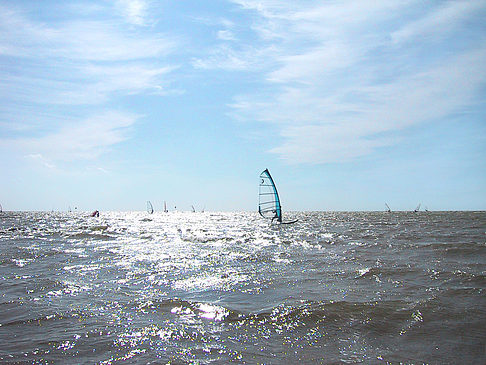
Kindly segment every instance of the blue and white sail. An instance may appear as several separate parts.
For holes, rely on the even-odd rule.
[[[149,201],[147,201],[147,211],[149,214],[153,214],[154,211],[152,203]]]
[[[281,223],[282,221],[282,212],[281,208],[280,199],[274,182],[267,168],[260,174],[259,197],[259,206],[258,211],[261,216],[272,220],[276,220]]]

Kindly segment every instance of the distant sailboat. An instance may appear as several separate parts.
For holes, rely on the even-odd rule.
[[[164,212],[167,213],[168,212],[167,208],[166,201],[164,201]]]
[[[195,207],[192,205],[191,204],[193,214],[195,211],[196,213]]]
[[[154,210],[151,202],[149,201],[147,201],[147,211],[149,214],[153,214]]]
[[[1,204],[0,205],[0,213],[4,212],[3,211],[3,208]]]
[[[414,212],[418,212],[420,209],[421,204],[420,202],[416,208],[415,208]]]
[[[282,222],[282,211],[279,196],[274,182],[267,168],[260,174],[259,197],[259,206],[258,210],[260,215],[265,218],[269,219],[273,222],[275,220],[282,224],[289,224],[297,222],[297,220],[286,222]]]
[[[386,212],[391,212],[391,210],[387,203],[385,203],[386,209],[387,207]]]

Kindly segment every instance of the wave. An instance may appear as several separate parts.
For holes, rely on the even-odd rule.
[[[79,240],[86,240],[84,239],[93,240],[101,240],[105,241],[108,240],[112,240],[116,238],[116,236],[110,234],[100,233],[72,233],[74,234],[70,234],[66,235],[66,238],[70,239]]]
[[[410,320],[420,305],[402,300],[388,301],[355,302],[341,301],[317,301],[305,300],[292,304],[281,304],[266,310],[253,313],[229,308],[219,304],[200,302],[174,298],[155,301],[145,299],[135,303],[138,308],[147,308],[168,313],[181,317],[196,317],[233,324],[254,326],[265,325],[285,326],[292,325],[303,325],[330,324],[355,322],[356,324],[376,326],[382,324],[386,327],[392,322],[400,322]]]
[[[28,325],[33,324],[37,326],[46,326],[53,322],[74,318],[81,318],[86,314],[78,310],[71,309],[64,312],[53,312],[53,309],[40,305],[35,305],[31,302],[23,300],[11,300],[11,301],[0,303],[0,312],[2,313],[1,320],[1,327],[3,328]],[[26,306],[31,309],[28,311],[20,310]],[[47,313],[41,313],[43,312],[49,312]]]

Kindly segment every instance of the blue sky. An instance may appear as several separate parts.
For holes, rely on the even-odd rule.
[[[143,210],[148,199],[160,210],[164,201],[188,211],[191,205],[208,210],[256,210],[259,172],[268,167],[278,185],[284,210],[383,210],[385,201],[395,210],[411,210],[420,202],[431,210],[486,210],[486,1],[306,1],[284,2],[275,0],[153,1],[148,0],[90,1],[0,1],[0,165],[2,172],[0,202],[6,210],[65,210],[75,206],[82,210]]]

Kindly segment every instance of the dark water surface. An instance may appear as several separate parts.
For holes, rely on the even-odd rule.
[[[289,213],[288,219],[299,218],[298,224],[273,227],[253,213],[164,213],[120,212],[102,213],[99,219],[71,213],[19,213],[5,212],[0,214],[0,363],[51,363],[106,364],[117,363],[226,364],[360,363],[369,364],[486,364],[486,212],[358,213]]]

